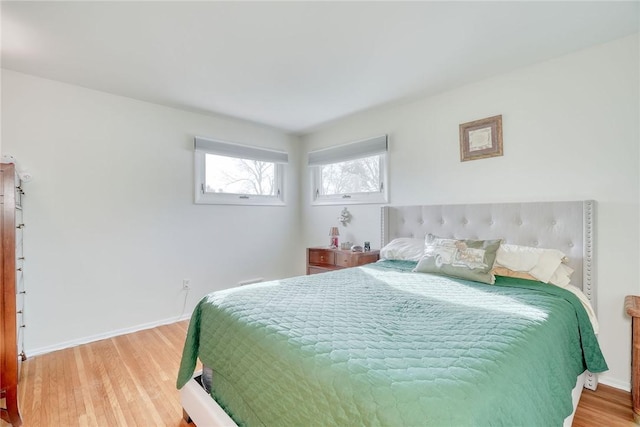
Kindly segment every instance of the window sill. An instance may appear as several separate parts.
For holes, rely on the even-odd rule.
[[[241,198],[237,195],[221,196],[220,195],[214,196],[200,194],[196,196],[194,203],[201,205],[235,205],[258,206],[286,206],[285,201],[277,198],[257,197]]]
[[[349,198],[336,197],[334,198],[318,198],[314,199],[311,203],[312,206],[342,205],[369,204],[388,204],[388,197],[381,195],[373,195],[371,196],[366,196],[362,197],[353,196]]]

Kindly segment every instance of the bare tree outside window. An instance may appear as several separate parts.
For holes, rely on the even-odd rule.
[[[375,137],[320,149],[308,152],[308,163],[312,184],[311,205],[361,204],[388,203],[387,166],[388,145],[387,134]]]
[[[351,194],[356,193],[368,193],[380,191],[380,155],[363,158],[320,166],[321,195],[327,195]]]
[[[271,162],[237,158],[217,155],[207,154],[205,161],[206,180],[205,181],[205,191],[209,193],[222,193],[275,196],[275,164]]]

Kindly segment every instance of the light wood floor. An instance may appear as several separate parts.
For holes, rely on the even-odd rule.
[[[187,326],[187,321],[176,323],[33,357],[23,363],[20,382],[20,405],[25,427],[119,426],[146,427],[155,426],[188,427],[184,421],[175,382]],[[630,394],[601,384],[596,392],[584,390],[574,422],[574,427],[633,426]],[[7,426],[1,420],[0,426]]]

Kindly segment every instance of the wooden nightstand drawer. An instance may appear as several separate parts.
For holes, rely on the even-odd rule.
[[[345,250],[325,248],[307,248],[307,274],[314,274],[339,269],[364,265],[369,263],[376,262],[379,258],[379,251],[359,252],[353,252],[349,250]]]
[[[370,263],[375,262],[379,259],[379,251],[363,252],[355,252],[340,250],[336,252],[336,260],[335,264],[338,266],[347,268],[348,267],[353,267],[363,265]]]
[[[329,268],[324,268],[313,266],[308,266],[307,269],[307,275],[323,273],[326,272],[334,270]]]
[[[332,250],[328,249],[318,249],[314,248],[308,250],[308,263],[315,265],[326,265],[331,266],[335,265],[335,254]]]
[[[357,258],[352,256],[351,252],[344,251],[340,250],[342,251],[336,251],[336,260],[335,265],[342,267],[351,267],[356,265]]]

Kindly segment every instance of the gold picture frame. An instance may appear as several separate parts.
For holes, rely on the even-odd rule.
[[[503,155],[502,115],[495,116],[462,124],[459,126],[460,138],[460,159],[462,162],[472,160],[499,156]]]

